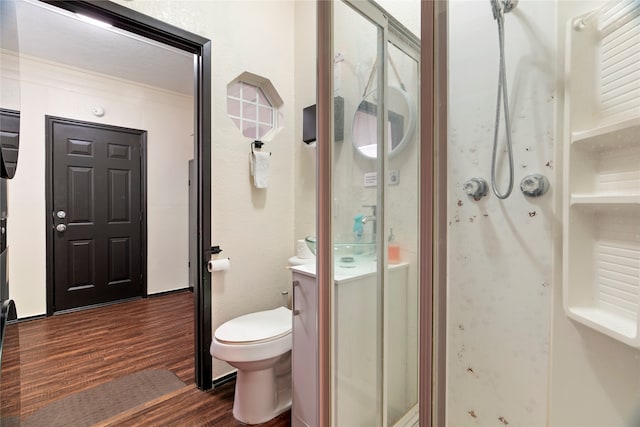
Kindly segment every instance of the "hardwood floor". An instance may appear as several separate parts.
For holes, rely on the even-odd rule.
[[[167,369],[176,374],[186,385],[182,390],[102,423],[106,426],[139,425],[162,426],[237,426],[244,425],[234,419],[232,413],[234,383],[229,383],[208,392],[200,392],[194,385],[194,339],[193,324],[194,308],[193,293],[183,292],[35,320],[19,323],[20,346],[19,350],[21,379],[21,418],[26,417],[41,407],[71,394],[144,369]],[[290,411],[263,425],[269,427],[290,427]]]

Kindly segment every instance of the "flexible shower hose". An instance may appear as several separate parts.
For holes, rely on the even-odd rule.
[[[507,199],[511,193],[513,188],[514,174],[513,153],[511,135],[511,127],[508,101],[504,47],[504,36],[503,17],[501,12],[501,16],[497,17],[500,53],[500,65],[498,86],[496,112],[491,169],[491,184],[493,193],[500,199]],[[500,193],[496,181],[496,163],[500,120],[501,100],[504,106],[506,141],[509,164],[509,181],[506,193]]]

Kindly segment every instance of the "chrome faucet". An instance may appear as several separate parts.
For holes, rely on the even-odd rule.
[[[377,206],[375,205],[364,205],[361,207],[370,208],[371,208],[372,212],[372,215],[366,216],[368,215],[364,215],[361,220],[362,224],[366,224],[370,222],[372,223],[372,241],[376,243],[377,223]]]

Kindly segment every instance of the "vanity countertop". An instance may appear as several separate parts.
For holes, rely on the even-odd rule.
[[[338,283],[345,282],[365,277],[374,275],[376,274],[377,264],[375,261],[362,262],[354,263],[353,266],[345,267],[344,264],[338,263],[334,264],[334,274],[335,282]],[[316,277],[316,262],[308,264],[300,265],[290,267],[290,270],[310,277]],[[392,270],[409,267],[407,262],[401,262],[403,263],[389,264],[389,269]]]

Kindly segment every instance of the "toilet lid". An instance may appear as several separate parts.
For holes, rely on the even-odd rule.
[[[215,336],[217,340],[226,342],[243,343],[268,340],[274,339],[287,334],[291,332],[292,324],[292,315],[290,310],[284,307],[280,307],[275,309],[247,314],[233,319],[226,322],[216,329]]]

